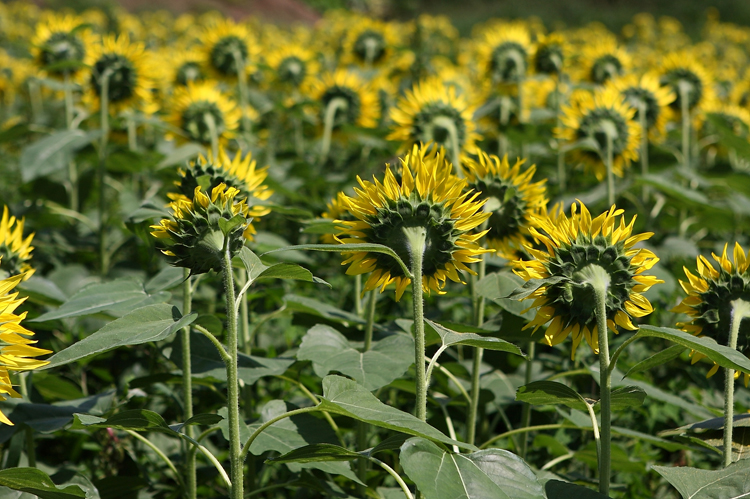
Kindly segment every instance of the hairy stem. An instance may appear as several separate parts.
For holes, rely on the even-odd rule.
[[[336,114],[339,110],[344,110],[349,106],[345,98],[337,97],[328,102],[325,110],[324,119],[324,130],[321,149],[321,163],[325,162],[328,158],[330,150],[332,132],[334,127]]]
[[[190,325],[181,329],[182,357],[182,375],[184,415],[185,422],[193,416],[192,387],[191,362]],[[186,495],[188,499],[195,499],[197,487],[195,453],[186,452],[185,468],[186,480]],[[191,294],[190,269],[184,269],[183,276],[183,315],[190,314],[192,305]],[[193,425],[186,425],[184,429],[186,436],[193,438]]]
[[[725,391],[724,414],[723,457],[723,461],[724,467],[729,466],[732,462],[733,422],[734,414],[734,397],[735,369],[725,368]],[[750,316],[750,304],[742,299],[738,299],[731,302],[732,308],[728,346],[733,349],[737,348],[738,339],[740,327],[742,320]]]
[[[424,306],[422,283],[423,259],[426,240],[426,231],[424,227],[411,227],[402,229],[409,245],[411,267],[411,281],[413,300],[413,311],[415,342],[416,395],[415,416],[424,421],[426,420],[427,388],[426,383],[425,358]]]

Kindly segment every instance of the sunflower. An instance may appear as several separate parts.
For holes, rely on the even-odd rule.
[[[654,309],[642,293],[661,280],[643,273],[660,260],[649,250],[633,247],[636,243],[651,238],[652,233],[632,234],[635,215],[627,226],[623,215],[618,226],[615,219],[624,212],[614,206],[594,219],[581,201],[579,213],[577,203],[572,204],[570,218],[560,211],[557,217],[537,218],[534,222],[539,225],[530,229],[531,235],[546,246],[542,250],[534,248],[532,244],[526,244],[526,250],[534,259],[514,261],[514,272],[527,281],[538,280],[539,286],[527,299],[534,299],[530,308],[538,308],[535,318],[524,327],[536,329],[549,322],[545,336],[548,345],[557,345],[572,333],[573,340],[572,357],[583,338],[598,354],[598,328],[595,314],[596,302],[593,289],[584,283],[581,271],[590,265],[598,265],[606,271],[610,279],[606,299],[606,315],[608,328],[617,333],[617,326],[630,330],[638,329],[630,319],[649,315]]]
[[[388,246],[410,267],[411,261],[407,231],[414,228],[424,228],[426,235],[424,248],[422,289],[428,293],[433,290],[441,294],[447,279],[462,283],[458,270],[474,273],[467,265],[478,261],[477,256],[485,252],[476,242],[487,232],[471,233],[492,214],[481,211],[484,202],[476,200],[480,194],[465,190],[466,181],[452,174],[453,165],[445,159],[444,150],[435,151],[423,146],[416,146],[401,160],[402,172],[400,183],[388,165],[383,180],[364,181],[358,177],[360,187],[355,189],[355,197],[346,197],[348,211],[356,220],[337,220],[344,231],[339,236],[341,243],[376,243]],[[350,266],[345,273],[352,275],[371,273],[364,287],[364,292],[380,287],[382,292],[391,282],[396,284],[396,300],[400,299],[411,280],[392,257],[380,253],[356,252],[341,264]]]
[[[453,152],[452,133],[455,131],[459,152],[462,158],[477,151],[476,141],[482,138],[475,131],[473,116],[476,106],[469,104],[471,97],[465,92],[458,92],[456,85],[445,85],[441,79],[434,77],[419,82],[400,99],[391,111],[391,118],[393,122],[392,130],[387,139],[402,142],[402,151],[411,149],[415,143],[434,143]]]
[[[711,117],[727,129],[732,131],[735,136],[746,140],[750,139],[750,112],[747,108],[732,104],[726,104],[714,101],[711,103],[706,103],[703,107],[703,115]],[[730,149],[720,143],[711,146],[711,148],[722,156],[726,157],[730,153]],[[711,135],[716,132],[716,127],[713,121],[707,121],[704,125],[704,135]]]
[[[176,48],[170,48],[164,51],[165,69],[163,72],[165,89],[168,90],[174,87],[185,87],[189,82],[198,83],[208,80],[208,70],[205,64],[204,58],[190,46],[185,44],[181,44]]]
[[[270,71],[270,76],[269,80],[274,90],[279,86],[284,89],[299,89],[304,86],[313,75],[318,73],[318,65],[314,53],[303,45],[294,43],[296,44],[285,44],[269,52],[266,56],[265,61]]]
[[[175,88],[170,107],[171,113],[166,121],[183,132],[185,136],[176,134],[172,135],[180,141],[188,140],[206,145],[212,144],[214,130],[219,143],[224,144],[228,139],[232,138],[239,125],[241,111],[233,100],[218,89],[216,84],[208,82],[198,83],[188,82],[187,86]]]
[[[713,86],[713,79],[707,69],[696,60],[692,53],[686,52],[677,52],[668,54],[660,59],[658,71],[661,85],[669,87],[677,97],[670,105],[677,115],[681,115],[682,109],[682,95],[686,95],[688,112],[701,108],[703,104],[712,102],[715,97]]]
[[[31,257],[31,253],[34,248],[31,244],[34,234],[30,234],[25,238],[23,237],[24,223],[24,219],[17,220],[15,216],[10,216],[8,207],[4,205],[2,217],[0,220],[0,274],[7,276],[24,275],[24,280],[29,278],[34,272],[28,262]]]
[[[151,225],[151,235],[157,238],[157,245],[169,259],[172,266],[190,268],[192,274],[206,273],[211,270],[220,271],[223,265],[224,251],[229,251],[232,256],[236,256],[244,245],[245,240],[252,240],[254,231],[252,227],[248,206],[244,198],[238,201],[234,199],[240,194],[239,190],[222,183],[210,190],[209,195],[203,192],[200,186],[195,188],[192,198],[178,197],[169,204],[173,216],[169,219],[162,219],[158,225]]]
[[[514,84],[524,79],[530,73],[530,62],[534,56],[534,48],[528,28],[522,23],[502,23],[493,25],[484,29],[476,45],[476,59],[481,79],[490,81],[492,85],[503,84]]]
[[[528,229],[533,215],[537,215],[547,204],[545,181],[531,182],[537,168],[533,165],[522,170],[524,160],[519,160],[511,167],[506,156],[501,158],[480,151],[478,161],[470,160],[463,165],[468,183],[467,188],[480,193],[478,199],[485,200],[484,210],[492,215],[488,218],[487,247],[494,249],[502,257],[509,260],[518,258],[517,252],[524,246],[528,239]]]
[[[345,221],[349,222],[355,220],[354,216],[348,211],[347,195],[343,192],[340,192],[327,203],[327,210],[321,214],[321,218],[326,219],[340,221]],[[333,234],[327,234],[321,234],[321,241],[326,244],[335,244],[338,242]]]
[[[598,181],[604,179],[607,171],[602,159],[606,152],[607,134],[614,134],[612,138],[613,156],[613,174],[623,177],[624,167],[629,166],[630,162],[637,159],[641,132],[640,125],[634,120],[635,110],[626,104],[621,94],[612,87],[606,87],[592,94],[578,94],[576,106],[563,106],[561,120],[562,126],[555,129],[555,137],[571,142],[583,139],[593,139],[598,147],[599,151],[577,149],[576,152],[580,160],[592,169]]]
[[[390,23],[368,18],[362,17],[355,20],[354,26],[348,28],[343,44],[342,64],[355,64],[366,67],[378,67],[387,64],[394,55],[395,47],[398,43],[398,37],[396,27]]]
[[[378,94],[371,85],[366,82],[354,72],[339,69],[334,72],[324,74],[321,78],[314,80],[304,89],[303,94],[310,96],[320,107],[322,120],[330,104],[338,106],[333,119],[333,128],[338,128],[344,125],[372,128],[376,126],[379,114]]]
[[[589,43],[585,45],[582,51],[580,61],[581,64],[578,77],[581,81],[590,82],[599,85],[606,83],[609,80],[626,74],[631,64],[631,59],[627,52],[617,46],[616,41],[608,37],[602,40],[593,40]]]
[[[42,22],[37,23],[35,34],[31,41],[31,51],[35,62],[44,73],[56,78],[62,78],[66,72],[75,79],[79,79],[84,75],[83,64],[93,42],[93,37],[81,18],[70,14],[55,14],[49,13]]]
[[[679,281],[687,296],[671,311],[690,315],[691,321],[676,323],[682,330],[700,336],[707,336],[714,339],[721,345],[728,345],[733,309],[732,301],[739,300],[750,301],[750,275],[747,270],[750,265],[750,258],[739,244],[735,243],[732,263],[727,254],[728,244],[724,245],[721,258],[712,252],[712,257],[718,264],[718,270],[702,255],[697,257],[697,276],[684,267],[687,281]],[[750,322],[743,320],[740,324],[737,346],[737,350],[746,354],[750,353]],[[692,352],[692,364],[694,364],[706,356],[702,353]],[[714,375],[719,367],[717,363],[708,372],[707,377]],[[744,377],[745,387],[750,381],[750,374],[745,373]]]
[[[564,68],[570,55],[570,48],[566,38],[561,34],[557,33],[553,33],[543,37],[538,41],[532,61],[532,67],[535,72],[542,74],[554,75],[558,76],[562,74]]]
[[[206,67],[210,68],[216,77],[233,79],[238,77],[238,62],[246,71],[255,67],[260,53],[260,48],[251,35],[247,27],[241,24],[235,24],[233,21],[221,18],[211,23],[205,30],[202,37]]]
[[[225,185],[229,188],[233,188],[239,190],[239,195],[245,198],[244,203],[248,206],[247,215],[254,220],[266,215],[272,210],[263,204],[274,193],[263,183],[267,177],[267,167],[258,169],[257,164],[250,153],[243,157],[239,150],[231,160],[223,147],[219,147],[218,155],[208,160],[201,154],[197,160],[191,162],[186,170],[179,169],[180,179],[174,183],[180,192],[167,194],[174,201],[190,202],[196,188],[200,188],[203,192],[211,192],[220,185]],[[256,233],[253,225],[249,223],[247,235],[251,236]]]
[[[13,389],[9,375],[9,371],[28,371],[47,365],[48,361],[34,359],[34,357],[51,353],[51,351],[31,346],[38,341],[30,339],[35,334],[21,325],[27,313],[16,314],[14,310],[25,301],[26,297],[19,299],[18,292],[12,292],[17,284],[29,277],[26,273],[21,273],[0,280],[0,400],[6,400],[6,395],[16,398],[22,397]],[[14,424],[0,411],[0,421],[9,425]],[[4,263],[0,259],[0,266]]]
[[[634,118],[636,122],[641,123],[639,115],[641,108],[645,109],[646,125],[650,140],[658,143],[664,139],[666,132],[666,125],[672,114],[670,106],[677,96],[669,88],[660,86],[658,76],[653,73],[648,73],[639,78],[635,75],[628,75],[624,77],[611,80],[607,83],[618,91],[625,100],[636,112]]]
[[[84,96],[87,103],[99,109],[104,75],[108,75],[108,99],[110,108],[118,112],[130,107],[151,101],[155,75],[153,63],[143,43],[131,42],[127,35],[110,35],[101,39],[100,43],[94,44],[87,55],[87,64],[91,69],[89,90]]]

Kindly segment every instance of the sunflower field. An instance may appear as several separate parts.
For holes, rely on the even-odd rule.
[[[599,23],[553,30],[536,19],[487,19],[462,37],[447,17],[422,15],[410,21],[387,21],[348,11],[330,11],[315,25],[283,26],[254,19],[234,20],[223,15],[44,10],[22,1],[0,4],[0,493],[1,499],[291,498],[452,499],[740,498],[750,495],[750,255],[750,68],[750,30],[707,14],[699,37],[688,36],[676,19],[639,14],[617,34]]]

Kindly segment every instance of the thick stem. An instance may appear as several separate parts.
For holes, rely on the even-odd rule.
[[[466,441],[470,444],[474,444],[476,437],[476,425],[479,402],[481,365],[483,354],[483,348],[477,347],[474,351],[472,367],[471,394],[471,399],[466,424],[467,428]],[[481,254],[478,266],[478,274],[474,280],[472,275],[472,302],[474,306],[474,322],[477,327],[481,327],[484,322],[484,316],[485,302],[484,297],[479,295],[475,284],[486,276],[486,264],[485,255]],[[484,229],[485,225],[484,223],[481,228]]]
[[[340,110],[346,109],[348,105],[347,101],[343,98],[337,97],[328,102],[325,110],[324,119],[324,131],[321,150],[321,164],[327,160],[330,149],[332,133],[335,121],[336,113]]]
[[[607,180],[608,205],[611,206],[615,204],[615,190],[613,166],[613,137],[611,133],[606,133],[606,158]]]
[[[686,168],[690,168],[690,131],[691,125],[690,120],[689,99],[690,87],[688,83],[682,81],[678,84],[681,108],[682,130],[682,145],[683,163]]]
[[[109,265],[106,244],[106,235],[107,225],[105,219],[105,213],[107,205],[107,200],[105,196],[105,189],[107,148],[109,135],[109,79],[112,73],[111,69],[106,69],[99,78],[101,78],[100,111],[101,130],[102,134],[99,149],[99,163],[98,170],[99,192],[98,214],[99,216],[99,253],[100,273],[103,277],[107,274]]]
[[[66,127],[69,131],[73,129],[74,109],[73,95],[69,72],[65,70],[64,75],[64,95],[65,107]],[[69,198],[70,209],[78,211],[79,198],[78,189],[78,174],[75,161],[71,158],[68,163],[68,172],[70,185]]]
[[[239,400],[238,367],[238,355],[237,308],[235,304],[235,289],[230,249],[227,242],[224,249],[223,266],[223,278],[225,291],[227,323],[227,352],[230,358],[226,361],[227,381],[227,396],[230,454],[230,474],[232,485],[230,499],[243,499],[243,462],[241,454]]]
[[[366,317],[367,322],[365,328],[363,352],[367,352],[371,348],[374,325],[375,311],[377,300],[377,290],[373,290],[369,292],[367,304]],[[357,447],[360,452],[368,448],[368,425],[363,422],[357,422]],[[357,474],[360,479],[366,483],[366,479],[368,464],[366,460],[358,460],[357,467],[358,465]],[[364,495],[366,487],[359,485],[360,491]],[[359,301],[359,294],[357,298]]]
[[[212,113],[208,112],[204,114],[204,119],[208,129],[209,129],[211,149],[210,157],[218,157],[219,149],[219,138],[215,119]]]
[[[433,119],[432,125],[436,128],[441,128],[447,131],[450,147],[451,160],[453,164],[455,173],[459,178],[463,178],[464,174],[461,168],[461,162],[460,158],[461,152],[461,147],[459,134],[454,120],[446,116],[438,116]]]
[[[190,339],[190,327],[188,326],[181,329],[182,357],[182,369],[184,418],[185,422],[193,416],[192,387]],[[190,499],[195,499],[197,487],[195,453],[187,452],[185,466],[186,482],[186,496]],[[183,315],[191,313],[191,296],[190,269],[184,269],[183,294]],[[193,425],[188,425],[183,428],[186,436],[193,438]]]
[[[425,358],[424,306],[422,282],[423,260],[426,238],[426,231],[424,227],[409,227],[403,229],[409,247],[411,268],[411,281],[413,300],[413,311],[415,342],[416,397],[415,416],[424,421],[426,420],[427,388],[426,383]]]
[[[133,152],[137,151],[137,126],[136,122],[134,118],[134,111],[127,112],[126,120],[128,143],[129,151]]]
[[[734,399],[735,369],[725,368],[725,392],[724,415],[723,459],[724,467],[729,466],[732,462],[733,423]],[[739,331],[742,320],[750,316],[750,304],[742,299],[738,299],[731,302],[732,308],[728,346],[733,349],[737,348]]]
[[[530,383],[532,379],[534,356],[535,358],[535,342],[533,341],[529,341],[527,349],[528,353],[528,359],[525,364],[524,381],[527,386]],[[521,422],[521,428],[526,428],[530,426],[531,418],[531,406],[529,403],[525,403],[522,409]],[[522,435],[520,454],[522,458],[525,458],[528,447],[528,434]]]
[[[649,173],[648,135],[647,112],[647,104],[643,101],[639,101],[639,119],[641,127],[641,173],[644,177]],[[642,190],[642,196],[644,203],[647,203],[650,194],[648,185],[644,184]]]
[[[269,420],[264,423],[253,432],[243,447],[240,456],[243,460],[247,455],[252,444],[257,437],[267,428],[279,421],[297,415],[306,413],[319,411],[318,406],[312,406],[289,411]]]
[[[355,313],[360,317],[362,317],[364,313],[362,305],[362,297],[361,299],[362,291],[362,276],[363,275],[359,274],[355,276],[355,291],[354,289]]]

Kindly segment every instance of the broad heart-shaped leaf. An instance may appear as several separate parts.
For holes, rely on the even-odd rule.
[[[626,372],[624,376],[626,378],[634,374],[645,371],[654,367],[662,365],[679,356],[685,349],[685,347],[681,345],[673,345],[668,348],[657,353],[640,362],[639,362]]]
[[[456,454],[445,451],[432,442],[421,438],[410,438],[401,447],[400,460],[405,472],[427,499],[545,499],[544,491],[535,474],[519,457],[507,451],[499,449],[490,449],[478,451],[471,454]]]
[[[639,336],[663,338],[706,355],[710,360],[722,367],[734,369],[746,373],[750,373],[750,359],[736,350],[725,346],[719,345],[713,338],[705,337],[698,337],[676,329],[642,325],[637,334]]]
[[[0,408],[7,417],[13,422],[16,426],[0,425],[0,443],[4,443],[12,437],[14,433],[26,425],[36,431],[43,433],[50,433],[62,429],[72,421],[75,413],[86,412],[90,414],[101,415],[110,410],[115,394],[115,389],[110,389],[98,394],[74,400],[59,401],[52,404],[42,404],[26,403],[18,399],[9,399],[0,403]]]
[[[414,338],[404,334],[395,334],[373,343],[371,349],[363,353],[353,348],[345,337],[332,327],[325,325],[316,325],[310,329],[304,337],[297,353],[297,359],[312,361],[315,372],[320,378],[333,371],[337,371],[353,378],[368,390],[373,391],[390,383],[401,376],[414,362]]]
[[[736,499],[750,497],[750,460],[742,460],[720,470],[707,470],[688,467],[673,467],[653,466],[652,468],[677,489],[684,499]]]
[[[192,332],[190,336],[191,350],[191,366],[192,376],[198,378],[211,378],[225,382],[227,378],[225,365],[214,345],[205,337],[201,334]],[[238,377],[245,383],[252,386],[260,377],[282,375],[296,360],[292,358],[268,358],[238,353]],[[173,341],[172,346],[172,351],[170,358],[176,365],[181,366],[182,350],[181,341]]]
[[[155,341],[163,340],[181,328],[192,323],[197,316],[195,312],[182,317],[177,308],[166,304],[154,304],[134,310],[122,317],[111,322],[96,332],[54,355],[49,359],[50,363],[40,369],[47,369],[64,365],[89,356],[105,352],[121,346],[134,345]]]
[[[530,302],[525,302],[510,298],[517,288],[521,287],[525,283],[522,278],[508,271],[502,271],[487,275],[476,284],[476,289],[477,293],[487,299],[493,300],[499,306],[510,313],[528,320],[532,320],[535,314],[534,310],[525,311],[529,306]]]
[[[425,319],[425,323],[435,331],[440,336],[444,346],[459,345],[465,345],[482,348],[490,350],[503,351],[515,354],[525,358],[526,357],[520,349],[515,345],[504,340],[488,336],[484,336],[474,333],[461,333],[454,331],[428,319]]]
[[[331,288],[331,285],[325,281],[316,277],[308,270],[294,263],[278,263],[268,266],[261,262],[260,258],[247,247],[243,247],[240,252],[239,256],[248,273],[249,278],[251,282],[261,279],[291,279],[324,284]]]
[[[41,499],[65,499],[86,498],[86,492],[76,485],[57,486],[47,474],[40,470],[35,468],[8,468],[10,469],[0,470],[0,485],[15,490],[34,495]]]
[[[171,289],[184,282],[185,280],[184,273],[186,269],[170,266],[165,266],[153,277],[146,283],[144,288],[147,293],[153,293]]]
[[[338,441],[335,433],[324,419],[307,414],[301,414],[288,418],[282,419],[264,430],[254,441],[250,448],[250,452],[256,456],[268,451],[272,451],[285,454],[301,447],[311,444],[334,443]],[[261,424],[288,411],[296,408],[280,400],[272,400],[263,407],[260,421],[248,426],[241,425],[241,437],[244,443],[249,438],[250,434],[259,428]],[[311,462],[309,463],[290,463],[286,465],[294,472],[298,472],[304,468],[312,468],[319,469],[327,473],[339,474],[357,482],[361,483],[347,462]],[[228,437],[228,421],[219,424],[226,439]]]
[[[300,463],[334,461],[349,461],[363,457],[362,455],[335,444],[320,443],[304,446],[293,450],[281,456],[268,460],[269,462],[282,463],[291,463],[295,462]]]
[[[21,154],[20,164],[24,166],[21,170],[22,180],[28,182],[38,177],[44,176],[66,167],[72,151],[85,145],[95,139],[98,133],[88,133],[79,129],[71,129],[56,132],[33,143],[24,148]]]
[[[383,403],[369,391],[355,381],[334,375],[328,375],[323,380],[323,389],[324,393],[319,406],[321,410],[349,417],[369,424],[436,441],[472,450],[477,449],[472,445],[455,441],[425,422],[411,415]]]
[[[585,399],[573,389],[561,383],[553,381],[535,381],[519,388],[516,394],[516,400],[522,401],[534,405],[562,405],[582,411],[587,411],[586,407],[587,403]]]
[[[41,322],[70,317],[83,316],[105,311],[118,316],[149,304],[165,302],[170,298],[169,293],[159,292],[153,295],[147,293],[142,283],[132,278],[122,278],[106,283],[89,285],[80,290],[56,310],[47,312],[29,322]]]

